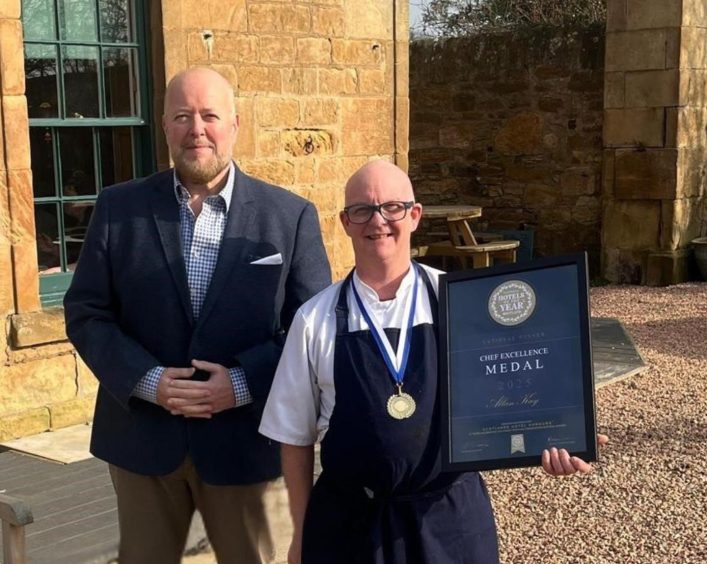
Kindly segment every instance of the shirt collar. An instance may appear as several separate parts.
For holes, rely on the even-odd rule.
[[[233,161],[231,161],[229,167],[226,183],[220,192],[214,196],[220,196],[224,201],[227,214],[230,208],[235,179],[235,167]],[[176,169],[173,170],[173,180],[176,200],[181,204],[184,197],[188,198],[188,192],[178,178]]]
[[[356,286],[357,290],[361,296],[365,298],[368,303],[372,303],[381,302],[375,290],[362,281],[354,269],[353,278],[354,278],[353,282]],[[414,269],[411,262],[410,267],[401,282],[396,293],[394,300],[396,300],[400,297],[405,295],[412,286],[414,281]]]

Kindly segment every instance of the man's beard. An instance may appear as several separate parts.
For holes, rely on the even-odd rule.
[[[181,181],[197,184],[206,184],[212,180],[228,166],[231,159],[228,157],[214,153],[213,157],[205,162],[194,159],[175,158],[175,167]]]

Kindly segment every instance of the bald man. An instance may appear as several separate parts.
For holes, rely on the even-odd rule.
[[[436,320],[438,271],[410,261],[410,237],[420,221],[423,206],[415,202],[411,181],[401,170],[386,161],[373,161],[362,168],[347,182],[341,222],[354,247],[355,267],[347,278],[317,295],[301,307],[293,321],[260,426],[260,433],[282,443],[282,461],[294,525],[294,534],[289,553],[290,564],[491,564],[499,562],[494,515],[484,482],[478,473],[440,473],[440,437],[438,409]],[[543,466],[549,474],[570,474],[591,469],[585,462],[556,451],[543,453]],[[321,440],[322,474],[312,487],[314,444]]]
[[[94,455],[108,462],[118,500],[121,563],[180,563],[193,511],[199,509],[219,563],[271,563],[274,553],[270,520],[265,510],[267,496],[272,494],[272,481],[280,475],[279,448],[256,431],[288,328],[298,307],[331,281],[316,211],[310,202],[243,174],[231,159],[239,127],[232,88],[224,78],[210,69],[196,68],[175,75],[166,89],[163,128],[175,168],[109,188],[99,195],[74,277],[65,299],[67,335],[100,382],[90,448]]]

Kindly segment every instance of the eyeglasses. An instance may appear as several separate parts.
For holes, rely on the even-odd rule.
[[[386,221],[393,222],[402,220],[407,214],[407,210],[414,206],[414,201],[390,201],[378,205],[366,204],[355,204],[344,208],[343,210],[350,222],[356,224],[364,224],[371,220],[375,212],[379,212]]]

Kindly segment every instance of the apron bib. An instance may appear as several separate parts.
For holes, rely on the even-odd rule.
[[[322,473],[314,487],[309,501],[304,525],[302,564],[498,564],[498,550],[494,517],[485,484],[478,473],[440,473],[440,430],[437,382],[437,342],[433,324],[421,324],[412,328],[409,359],[402,389],[414,398],[417,408],[410,418],[394,420],[386,410],[387,399],[397,390],[370,330],[349,332],[347,290],[353,279],[351,272],[341,287],[336,309],[337,331],[334,361],[335,406],[321,448]],[[437,298],[425,270],[413,263],[425,284],[436,324]],[[386,334],[396,350],[399,330],[386,329]]]

